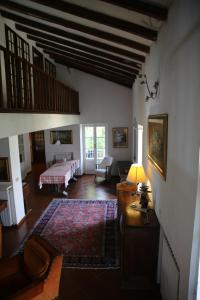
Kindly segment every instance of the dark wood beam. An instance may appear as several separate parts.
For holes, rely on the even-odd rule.
[[[141,69],[141,64],[139,64],[135,62],[125,58],[114,55],[91,48],[86,47],[72,42],[66,41],[64,40],[48,34],[40,35],[41,32],[39,30],[39,36],[42,36],[42,38],[32,35],[27,34],[27,38],[34,41],[47,45],[67,51],[74,53],[76,52],[86,57],[94,58],[98,60],[100,59],[100,60],[104,59],[121,65],[122,69],[125,65],[126,68],[135,69],[136,71]]]
[[[55,60],[56,59],[63,60],[74,64],[77,65],[95,70],[95,71],[99,71],[107,74],[121,78],[121,79],[133,81],[136,77],[137,76],[133,74],[131,75],[126,75],[122,74],[119,72],[117,73],[107,69],[103,67],[97,66],[99,65],[94,65],[90,63],[87,62],[87,63],[77,59],[70,58],[64,57],[60,55],[50,55],[51,58]]]
[[[93,68],[87,67],[86,66],[82,64],[82,65],[74,63],[75,62],[68,61],[65,59],[59,60],[61,59],[56,59],[55,62],[60,64],[65,65],[68,67],[76,69],[93,75],[119,84],[125,86],[129,88],[131,88],[134,81],[121,78],[112,74],[110,74],[107,72],[100,71]]]
[[[136,12],[147,16],[152,17],[161,21],[165,21],[167,18],[168,13],[168,9],[164,7],[157,4],[153,4],[150,2],[146,2],[138,0],[100,0],[100,1],[115,5],[126,9],[131,10]]]
[[[104,43],[93,40],[91,40],[82,36],[67,32],[63,30],[55,28],[51,26],[45,25],[44,24],[33,21],[31,21],[31,27],[37,28],[47,32],[50,32],[58,36],[61,36],[65,38],[70,39],[77,42],[104,50],[124,56],[128,58],[142,62],[145,62],[145,57],[142,55],[137,54],[129,51],[112,46]],[[15,26],[17,30],[19,30],[27,33],[32,34],[32,29],[26,26],[16,24]]]
[[[76,56],[72,54],[62,54],[57,52],[53,52],[48,50],[44,50],[45,53],[49,55],[50,55],[51,58],[56,59],[67,59],[71,61],[71,62],[80,63],[78,64],[83,63],[87,66],[88,65],[96,69],[102,70],[106,72],[110,72],[120,77],[125,77],[128,79],[135,79],[136,74],[127,72],[119,69],[114,68],[110,66],[95,62],[92,61],[82,57],[81,58]]]
[[[70,28],[99,38],[114,42],[117,44],[122,45],[147,53],[150,51],[150,47],[141,43],[107,32],[94,28],[70,21],[56,16],[50,15],[41,11],[32,8],[16,3],[7,0],[5,4],[4,2],[4,6],[8,8],[23,14],[44,20],[49,22],[53,24],[56,24],[61,25],[68,29]],[[10,18],[11,18],[11,14],[10,16],[8,12],[3,12],[5,17]],[[15,19],[14,21],[20,22],[24,24],[23,20]],[[12,15],[12,19],[14,18]]]
[[[97,64],[101,64],[108,67],[111,67],[119,71],[122,71],[131,74],[138,74],[139,72],[139,70],[127,67],[113,62],[109,60],[102,59],[89,54],[65,47],[56,45],[57,44],[51,43],[49,43],[54,45],[53,47],[40,43],[36,43],[37,46],[41,48],[43,48],[44,51],[62,55],[66,56],[70,56],[71,55],[75,58],[81,59],[82,60],[86,59],[92,63]]]
[[[157,39],[157,31],[150,29],[147,28],[143,26],[132,23],[106,14],[102,13],[80,6],[60,0],[61,1],[47,0],[32,0],[32,1],[61,11],[70,14],[92,21],[103,24],[107,26],[125,31],[142,37],[146,39],[148,39],[154,41]],[[4,3],[8,1],[4,0]]]
[[[68,47],[60,45],[47,41],[43,39],[38,38],[37,40],[40,42],[36,42],[36,45],[41,48],[59,53],[72,54],[77,56],[78,57],[82,58],[87,58],[94,62],[99,62],[106,65],[111,66],[118,69],[123,70],[132,74],[138,74],[139,72],[139,70],[126,66],[128,65],[123,65],[117,62],[117,63],[111,60],[106,59],[81,51]]]
[[[41,32],[41,31],[36,30],[32,30],[32,35],[28,34],[27,37],[32,40],[36,41],[40,41],[39,38],[40,37],[49,41],[52,41],[56,43],[74,48],[88,53],[92,53],[92,54],[118,62],[122,64],[128,65],[129,67],[140,68],[141,68],[141,64],[133,61],[127,58],[120,57],[115,55],[114,53],[112,54],[96,49],[88,47],[85,46],[78,43],[76,43],[60,38],[57,37],[53,35]]]

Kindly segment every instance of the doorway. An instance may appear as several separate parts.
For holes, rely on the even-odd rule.
[[[34,132],[30,133],[31,140],[32,164],[43,163],[47,162],[46,161],[45,156],[45,146],[44,135],[44,131],[37,131],[39,132]]]
[[[102,159],[106,156],[108,151],[107,150],[107,129],[106,125],[84,125],[83,128],[83,162],[84,172],[87,174],[93,174],[96,167],[96,164],[100,163]]]

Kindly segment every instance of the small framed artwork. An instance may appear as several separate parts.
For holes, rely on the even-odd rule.
[[[57,131],[50,131],[50,140],[51,144],[71,144],[73,143],[72,134],[72,130],[61,130]]]
[[[166,114],[162,114],[160,115],[150,115],[148,119],[148,157],[149,159],[157,170],[166,181],[167,163],[167,151],[168,119],[168,115]]]
[[[128,146],[128,128],[126,127],[114,127],[116,128],[112,128],[113,145],[113,148],[127,148]]]
[[[9,168],[8,157],[0,157],[0,182],[9,181],[10,181],[10,175]]]

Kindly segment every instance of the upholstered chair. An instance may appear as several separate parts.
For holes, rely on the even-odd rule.
[[[23,254],[19,254],[11,257],[0,260],[0,299],[25,300],[45,300],[56,299],[59,294],[59,288],[62,264],[62,260],[63,258],[61,254],[45,240],[39,236],[33,235],[25,242]]]
[[[101,163],[96,165],[95,173],[95,177],[94,179],[96,183],[96,177],[100,177],[106,179],[104,180],[108,180],[109,174],[110,169],[113,161],[113,157],[109,156],[106,157],[102,158],[104,159],[100,162]]]

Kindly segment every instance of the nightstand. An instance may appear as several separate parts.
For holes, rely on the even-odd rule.
[[[120,213],[120,222],[121,244],[121,261],[122,283],[122,288],[135,289],[151,289],[156,287],[157,265],[159,238],[159,224],[154,210],[151,207],[148,212],[148,219],[146,214],[135,210],[129,206],[133,202],[139,207],[140,207],[138,195],[132,195],[132,191],[122,190],[123,188],[118,183],[117,190]]]

